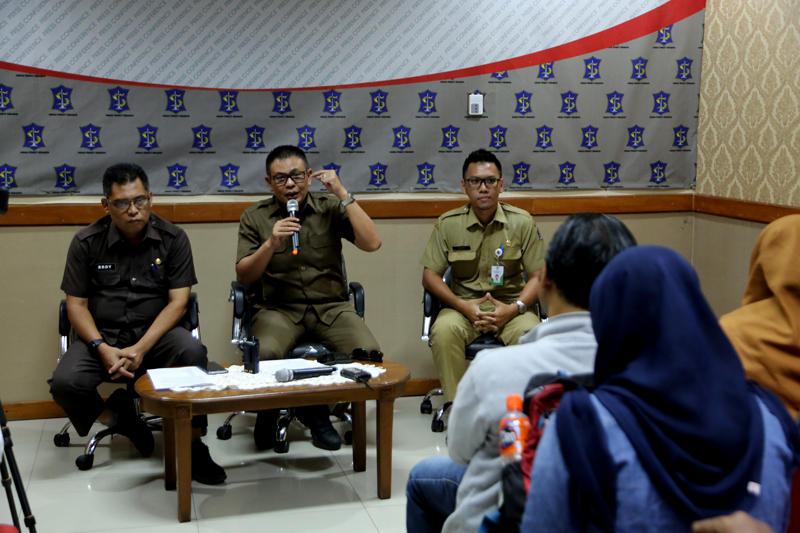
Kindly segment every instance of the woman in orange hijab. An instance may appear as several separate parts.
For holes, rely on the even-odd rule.
[[[777,395],[795,418],[800,410],[800,215],[791,215],[780,218],[768,225],[759,236],[752,255],[749,280],[742,302],[741,308],[721,317],[720,324],[730,339],[741,359],[748,378],[754,380]]]

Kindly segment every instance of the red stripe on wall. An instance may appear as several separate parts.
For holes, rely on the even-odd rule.
[[[284,88],[283,90],[300,91],[402,85],[468,77],[524,68],[583,55],[631,41],[657,31],[662,28],[683,20],[705,8],[706,0],[670,0],[661,6],[626,22],[595,34],[545,50],[514,58],[484,65],[429,75],[406,78],[336,86],[319,86],[304,88]],[[130,86],[165,88],[180,88],[190,90],[205,90],[218,91],[227,89],[153,84],[122,80],[86,76],[14,64],[0,61],[0,69],[59,78],[108,84],[116,84]],[[282,88],[256,89],[238,89],[234,87],[228,90],[250,91],[254,92],[280,90]]]

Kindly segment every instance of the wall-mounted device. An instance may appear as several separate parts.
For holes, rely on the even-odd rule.
[[[473,93],[468,95],[468,116],[478,116],[483,115],[484,111],[484,95],[480,93]]]

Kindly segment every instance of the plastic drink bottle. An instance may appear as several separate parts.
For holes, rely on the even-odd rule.
[[[522,397],[518,394],[510,394],[507,398],[506,403],[508,411],[501,420],[499,424],[499,440],[500,454],[503,464],[507,464],[513,462],[521,460],[523,450],[530,426],[530,422],[529,417],[522,412],[523,402]]]

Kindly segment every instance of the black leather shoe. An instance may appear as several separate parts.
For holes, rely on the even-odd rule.
[[[192,441],[191,445],[192,463],[192,478],[199,483],[209,485],[215,485],[224,482],[227,476],[223,468],[214,462],[210,455],[208,447],[199,439]]]
[[[333,426],[330,420],[330,412],[326,404],[297,409],[298,419],[308,427],[311,431],[313,445],[321,449],[333,451],[341,448],[342,441],[340,436]]]
[[[126,389],[117,389],[111,395],[106,402],[106,406],[112,411],[117,414],[117,421],[115,425],[110,428],[114,433],[118,433],[130,439],[133,444],[143,457],[147,457],[151,455],[154,449],[154,440],[151,431],[147,425],[136,413],[133,401],[133,399]]]
[[[256,448],[263,451],[271,449],[275,446],[276,442],[277,421],[279,416],[279,409],[258,411],[253,434]]]

